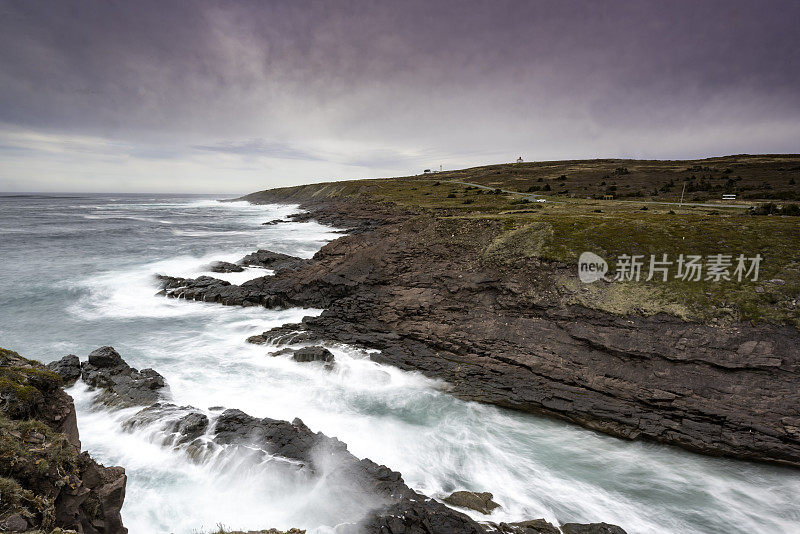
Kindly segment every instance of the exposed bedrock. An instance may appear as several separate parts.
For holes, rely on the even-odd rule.
[[[120,512],[125,496],[126,476],[123,467],[105,467],[95,462],[87,452],[81,452],[76,416],[72,398],[63,391],[61,377],[38,362],[24,358],[11,351],[0,349],[0,532],[19,532],[33,530],[49,531],[54,528],[70,529],[85,534],[124,534],[128,531],[122,524]],[[61,367],[67,377],[74,377],[74,365]]]
[[[340,525],[338,532],[357,534],[389,533],[400,534],[482,534],[496,530],[494,525],[478,523],[466,515],[411,489],[403,480],[401,474],[367,458],[359,459],[348,451],[346,444],[335,438],[312,430],[299,419],[288,421],[253,417],[237,409],[226,409],[210,417],[192,406],[180,406],[163,402],[155,402],[144,407],[123,422],[123,429],[130,431],[139,428],[159,429],[164,446],[182,448],[195,462],[214,456],[223,447],[232,448],[248,455],[255,455],[256,462],[277,461],[290,474],[299,475],[312,484],[320,484],[335,491],[341,507],[347,508],[350,517],[362,519],[349,525]],[[111,347],[104,347],[91,353],[89,361],[132,369]],[[458,492],[456,506],[474,503],[470,498],[458,500],[461,494],[475,497],[488,511],[497,506],[487,493]],[[100,391],[99,398],[121,396],[117,383],[112,381],[94,382]],[[312,353],[325,361],[330,352],[321,347],[305,347]],[[525,534],[537,531],[508,526],[504,532]],[[111,403],[122,407],[127,404]],[[168,387],[162,380],[162,388]]]
[[[277,271],[283,269],[296,269],[307,264],[309,260],[267,250],[259,250],[242,258],[238,263],[245,266],[267,268]]]
[[[699,324],[668,315],[624,317],[571,304],[568,295],[556,281],[576,276],[571,267],[530,258],[511,264],[486,257],[485,252],[498,230],[493,221],[392,216],[369,232],[342,237],[324,246],[306,266],[233,286],[207,279],[189,280],[161,277],[168,296],[231,304],[277,307],[308,306],[326,309],[321,316],[306,319],[299,334],[279,328],[280,335],[333,340],[381,349],[375,360],[449,381],[456,396],[530,412],[549,414],[623,438],[647,438],[704,453],[800,465],[800,332],[793,328],[766,324]],[[331,209],[349,218],[348,203],[322,204],[321,213],[335,224]],[[363,216],[365,207],[352,204],[355,212]],[[254,336],[251,341],[265,341],[265,336]]]
[[[493,496],[490,492],[483,492],[479,493],[467,491],[457,491],[448,496],[443,499],[444,503],[463,508],[468,508],[479,512],[483,514],[489,514],[494,509],[500,506],[492,500]]]
[[[245,270],[241,265],[224,261],[214,261],[209,265],[208,269],[213,272],[219,273],[242,272]]]
[[[158,373],[152,369],[144,369],[140,371],[129,366],[113,348],[106,346],[97,349],[89,354],[87,361],[83,362],[81,366],[81,379],[90,386],[101,389],[98,401],[103,404],[110,406],[128,407],[141,405],[145,406],[156,402],[168,391],[164,378]]]

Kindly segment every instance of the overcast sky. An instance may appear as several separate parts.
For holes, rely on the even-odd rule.
[[[349,178],[409,175],[430,167],[455,168],[508,161],[608,157],[676,159],[743,153],[800,153],[800,3],[796,1],[497,1],[234,1],[0,1],[0,191],[57,191],[244,192],[276,186]]]

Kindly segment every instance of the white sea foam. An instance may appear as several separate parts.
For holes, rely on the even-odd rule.
[[[237,407],[252,415],[290,420],[298,416],[313,429],[341,439],[356,456],[370,458],[402,472],[407,484],[437,499],[455,490],[491,491],[502,506],[487,519],[494,521],[515,521],[543,517],[552,522],[601,521],[622,525],[629,533],[659,533],[800,532],[797,497],[800,493],[800,477],[792,470],[695,455],[648,443],[626,442],[563,423],[454,399],[442,383],[372,361],[364,350],[328,342],[337,362],[330,372],[317,363],[297,363],[287,356],[273,356],[278,346],[248,344],[245,338],[286,323],[295,323],[322,310],[241,308],[155,297],[154,272],[189,277],[206,274],[237,283],[266,271],[251,268],[242,273],[209,273],[206,266],[214,260],[237,261],[254,247],[242,245],[223,249],[201,247],[176,255],[163,250],[158,260],[129,261],[88,274],[75,288],[79,297],[68,309],[80,327],[99,328],[133,366],[155,368],[167,378],[175,403],[205,410],[213,406]],[[224,455],[199,464],[189,461],[184,453],[163,447],[151,428],[121,433],[119,423],[127,413],[112,413],[91,407],[91,394],[79,385],[71,390],[76,399],[83,444],[100,462],[126,466],[130,480],[123,517],[132,534],[210,532],[217,524],[248,529],[300,527],[323,533],[340,521],[334,491],[295,480],[279,469],[258,463],[248,456]],[[146,216],[181,221],[180,231],[218,231],[257,243],[259,247],[309,258],[327,241],[339,236],[318,223],[286,223],[263,227],[260,223],[296,212],[297,206],[267,206],[195,200],[172,205],[156,202],[114,209],[149,210]],[[171,237],[181,243],[203,242],[204,235]],[[70,350],[62,333],[51,342],[60,350]],[[238,224],[216,230],[223,217]],[[488,518],[468,510],[475,519]]]
[[[268,457],[240,448],[222,448],[210,457],[192,460],[181,447],[163,446],[166,435],[155,426],[122,431],[122,423],[138,409],[111,412],[92,405],[93,394],[80,384],[70,389],[80,413],[79,423],[84,447],[93,451],[96,456],[111,458],[125,466],[129,476],[123,519],[131,533],[211,532],[219,525],[248,529],[260,529],[265,523],[284,530],[294,526],[308,529],[312,532],[330,532],[338,524],[357,520],[369,507],[358,509],[337,497],[343,488],[329,488],[324,477],[313,479],[284,461]],[[370,495],[362,494],[364,504],[375,501]],[[350,493],[360,494],[359,488],[352,487]]]

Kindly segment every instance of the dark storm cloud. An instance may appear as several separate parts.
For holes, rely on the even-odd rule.
[[[800,117],[799,2],[668,2],[539,1],[433,2],[212,2],[70,2],[0,1],[0,125],[7,134],[2,145],[53,152],[59,138],[87,149],[139,159],[189,161],[200,153],[210,156],[335,164],[330,175],[345,173],[350,165],[368,172],[406,174],[408,165],[490,162],[524,153],[530,158],[616,156],[675,157],[725,153],[797,151]],[[322,167],[286,172],[284,181],[311,179]]]

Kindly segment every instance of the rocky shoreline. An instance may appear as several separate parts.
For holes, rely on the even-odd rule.
[[[123,467],[104,467],[93,460],[88,452],[81,452],[75,408],[71,397],[63,391],[62,377],[38,362],[24,358],[12,351],[0,349],[0,492],[0,532],[49,531],[56,528],[72,530],[84,534],[124,534],[128,531],[122,524],[120,512],[125,497],[126,475]],[[65,373],[67,380],[74,380],[73,374]]]
[[[497,506],[488,493],[457,492],[440,502],[415,492],[404,483],[401,474],[367,459],[356,458],[340,440],[311,430],[299,418],[291,422],[267,418],[259,419],[231,407],[211,416],[196,408],[169,403],[169,386],[160,374],[150,368],[140,371],[131,367],[112,347],[102,347],[89,354],[85,362],[70,354],[46,367],[4,350],[1,368],[6,378],[13,373],[24,373],[27,379],[18,383],[26,387],[36,387],[44,396],[34,405],[37,412],[13,413],[20,400],[3,389],[2,417],[31,416],[52,427],[54,434],[12,433],[27,454],[34,454],[59,435],[75,456],[79,450],[74,405],[61,386],[81,380],[96,391],[95,402],[107,408],[141,408],[122,423],[122,432],[140,428],[157,429],[163,446],[182,451],[197,463],[221,453],[244,454],[258,462],[270,461],[290,477],[335,490],[352,523],[339,524],[336,531],[344,534],[379,533],[482,534],[495,531],[510,534],[625,534],[621,528],[603,523],[585,524],[567,523],[558,528],[542,519],[513,523],[478,522],[443,503],[488,514]],[[19,474],[18,459],[2,454],[4,477],[10,470],[20,498],[13,502],[4,482],[0,516],[0,532],[57,532],[68,528],[78,533],[125,534],[119,512],[125,495],[125,469],[118,467],[103,468],[84,453],[74,457],[76,476],[52,472],[27,477]],[[44,508],[33,510],[23,499],[35,504]]]
[[[305,339],[323,339],[379,349],[376,360],[448,381],[455,396],[529,412],[553,416],[622,438],[652,440],[707,454],[800,466],[800,332],[790,327],[751,323],[707,324],[688,322],[672,315],[620,316],[574,304],[556,281],[574,274],[570,266],[527,257],[520,260],[492,242],[500,224],[480,219],[470,222],[354,199],[308,200],[301,205],[307,211],[289,217],[293,220],[314,220],[350,229],[350,234],[327,244],[312,258],[238,286],[205,276],[192,280],[161,275],[162,295],[231,305],[276,307],[305,306],[324,308],[323,313],[289,329]],[[288,202],[268,190],[242,198],[255,203]],[[270,340],[286,331],[285,327],[250,341]]]
[[[211,272],[238,272],[245,267],[262,267],[275,273],[237,285],[205,275],[194,279],[159,275],[162,296],[240,306],[323,308],[323,313],[248,338],[254,344],[294,345],[278,350],[300,364],[334,368],[336,360],[320,343],[339,342],[371,349],[371,359],[445,381],[449,392],[461,398],[556,417],[625,439],[648,439],[710,454],[800,466],[800,394],[796,387],[800,365],[800,336],[796,329],[766,324],[702,324],[667,315],[621,316],[575,304],[556,281],[573,273],[570,266],[529,257],[520,259],[497,245],[498,223],[481,219],[468,221],[382,204],[342,199],[309,201],[285,220],[315,220],[346,229],[348,234],[329,243],[309,260],[260,249],[236,262],[214,262]],[[343,533],[392,533],[621,534],[622,528],[602,523],[553,525],[541,518],[510,524],[475,520],[458,509],[489,514],[496,505],[490,493],[457,492],[440,501],[415,492],[392,469],[352,455],[341,441],[310,429],[300,420],[257,419],[232,407],[212,412],[170,403],[168,383],[155,369],[132,369],[112,347],[101,347],[83,360],[71,355],[45,366],[4,349],[0,355],[0,405],[4,430],[1,468],[0,532],[49,532],[56,527],[82,533],[126,533],[119,512],[126,492],[124,468],[101,466],[80,450],[73,401],[61,388],[80,380],[97,391],[96,402],[108,409],[139,407],[120,430],[157,429],[165,447],[178,448],[197,463],[222,450],[243,451],[280,462],[288,475],[334,484],[355,521],[336,530]],[[244,197],[252,202],[283,202],[268,192]],[[40,473],[34,467],[43,457],[58,468]]]

